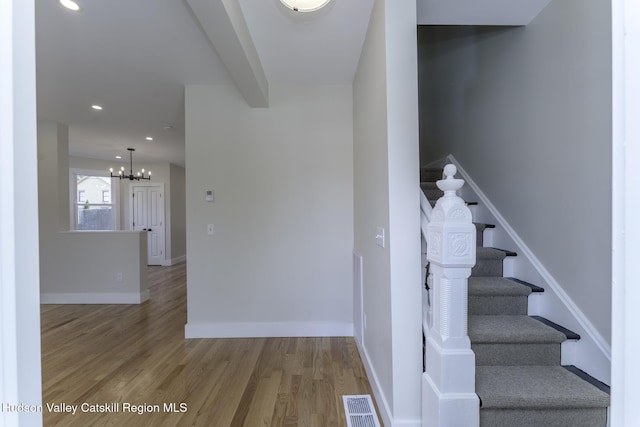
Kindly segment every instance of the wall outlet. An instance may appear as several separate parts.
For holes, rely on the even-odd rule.
[[[116,281],[118,282],[122,282],[123,280],[123,274],[122,272],[118,272],[116,276]]]

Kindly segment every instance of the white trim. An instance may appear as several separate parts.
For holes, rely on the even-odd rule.
[[[0,105],[0,330],[0,403],[42,405],[41,353],[40,342],[40,315],[38,302],[39,276],[37,150],[34,0],[0,0]],[[42,412],[0,411],[0,426],[42,426]],[[20,176],[20,182],[16,181],[20,171],[30,171]]]
[[[392,412],[384,395],[377,375],[370,360],[368,353],[359,340],[355,339],[356,345],[360,354],[362,363],[364,367],[376,401],[384,426],[393,427],[421,427],[422,423],[420,419],[412,420],[393,420]]]
[[[448,160],[457,166],[458,171],[475,194],[492,215],[497,223],[506,232],[517,248],[518,257],[523,256],[537,272],[545,283],[534,283],[546,289],[543,298],[548,298],[555,295],[562,306],[570,314],[574,324],[564,324],[563,326],[573,329],[582,336],[578,342],[563,344],[563,350],[562,363],[569,363],[574,364],[604,382],[610,383],[611,347],[593,325],[586,316],[566,293],[561,286],[507,221],[484,193],[452,155],[448,155]],[[560,313],[557,318],[549,320],[557,321],[566,321]],[[549,306],[558,306],[550,301]]]
[[[388,403],[382,391],[382,388],[380,382],[371,362],[367,351],[363,344],[359,341],[355,340],[358,349],[361,356],[361,360],[365,369],[370,384],[375,397],[376,402],[380,411],[380,415],[383,421],[383,425],[388,426],[392,426],[392,413]]]
[[[363,279],[364,275],[363,264],[363,256],[357,251],[353,249],[353,275],[354,297],[354,336],[356,341],[364,339],[364,286]]]
[[[177,257],[167,260],[165,260],[162,264],[162,266],[170,266],[175,265],[179,263],[187,261],[186,260],[186,255],[182,255],[182,256]]]
[[[249,322],[235,323],[188,322],[185,326],[185,338],[223,338],[278,337],[317,337],[340,336],[353,336],[353,323],[327,322],[257,322],[253,323]]]
[[[640,355],[636,326],[640,320],[640,293],[637,283],[638,259],[640,255],[640,224],[637,219],[640,208],[640,191],[637,184],[640,180],[640,127],[637,120],[640,113],[640,5],[637,0],[612,0],[612,184],[612,312],[613,372],[610,419],[611,425],[618,426],[636,425],[640,415],[640,407],[637,403],[640,395],[639,369],[637,361]]]
[[[148,300],[150,296],[149,289],[139,293],[131,292],[133,293],[42,293],[40,297],[41,299],[41,304],[140,304]]]

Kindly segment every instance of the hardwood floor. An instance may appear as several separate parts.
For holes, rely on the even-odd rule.
[[[351,337],[239,339],[184,339],[184,326],[186,322],[186,264],[170,267],[149,267],[151,300],[141,305],[43,305],[41,309],[43,390],[43,415],[46,426],[346,426],[341,395],[346,394],[372,394],[354,341]],[[53,412],[52,404],[71,405],[66,413]],[[73,405],[79,405],[73,415]]]

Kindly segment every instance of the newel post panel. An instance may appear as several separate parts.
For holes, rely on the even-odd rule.
[[[438,181],[437,186],[446,193],[437,201],[427,228],[427,258],[430,263],[430,276],[433,295],[432,305],[433,319],[427,339],[425,353],[425,372],[423,376],[423,426],[435,427],[452,426],[479,427],[479,400],[475,392],[475,358],[467,332],[468,306],[468,278],[476,261],[476,231],[470,211],[463,200],[455,192],[464,185],[464,180],[453,178],[457,171],[454,165],[449,164],[444,169],[445,179]]]

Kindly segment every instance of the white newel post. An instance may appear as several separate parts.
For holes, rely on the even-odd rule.
[[[479,426],[479,400],[475,392],[475,359],[467,332],[467,294],[468,278],[476,260],[476,231],[471,214],[465,203],[455,192],[464,185],[464,180],[452,178],[457,171],[454,165],[448,164],[444,170],[445,179],[436,182],[438,186],[446,194],[436,202],[427,230],[427,257],[430,263],[430,273],[433,298],[432,302],[433,320],[427,340],[425,354],[426,369],[423,375],[423,426],[435,427],[458,426],[470,427]]]

